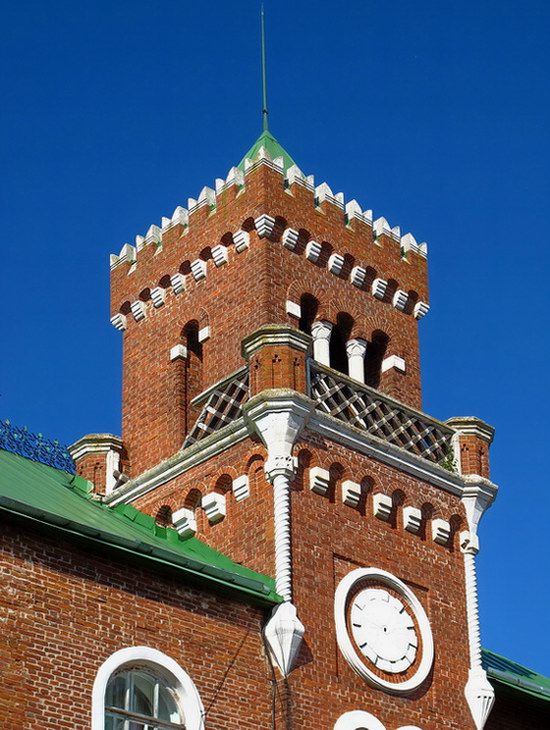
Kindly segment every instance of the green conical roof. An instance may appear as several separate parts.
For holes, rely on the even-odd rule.
[[[244,163],[246,158],[253,160],[255,159],[261,147],[265,147],[272,159],[279,157],[283,157],[283,164],[285,173],[291,166],[295,165],[294,161],[286,151],[268,130],[264,130],[263,132],[238,165],[239,169],[244,170]]]

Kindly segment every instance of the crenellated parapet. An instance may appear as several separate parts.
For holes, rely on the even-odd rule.
[[[306,176],[295,164],[285,169],[282,158],[272,159],[263,146],[254,159],[244,159],[243,169],[232,167],[225,178],[217,178],[214,188],[204,187],[196,198],[189,198],[187,207],[177,206],[171,217],[163,217],[158,225],[152,224],[144,235],[136,236],[134,245],[125,242],[119,253],[110,256],[113,297],[112,308],[113,324],[122,331],[131,319],[139,321],[152,310],[162,306],[169,291],[176,296],[199,285],[210,277],[227,275],[238,263],[238,256],[263,242],[278,244],[357,289],[419,319],[429,311],[427,284],[426,245],[417,243],[412,233],[401,236],[399,226],[391,226],[384,217],[373,218],[372,210],[363,211],[355,199],[346,203],[342,193],[334,193],[327,183],[316,185],[313,176]]]

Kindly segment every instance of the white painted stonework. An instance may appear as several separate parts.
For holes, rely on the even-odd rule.
[[[220,267],[227,263],[229,259],[228,256],[228,251],[227,247],[221,244],[218,244],[211,249],[213,259],[216,267]]]
[[[249,247],[250,243],[250,236],[248,232],[243,230],[239,230],[233,234],[233,239],[235,246],[235,250],[239,253],[243,251]]]
[[[315,360],[323,365],[330,366],[330,338],[332,330],[332,325],[330,322],[322,320],[316,320],[311,327],[311,332],[313,340],[313,355]]]
[[[215,524],[223,520],[226,515],[226,499],[224,494],[213,492],[202,497],[201,505],[205,512],[210,523]]]
[[[320,244],[313,240],[308,242],[306,246],[305,253],[307,259],[313,262],[317,262],[321,253],[322,248]]]
[[[342,491],[342,499],[343,503],[353,508],[358,506],[361,496],[361,485],[351,480],[344,480],[341,485]]]
[[[374,297],[379,299],[383,299],[385,295],[388,284],[387,281],[380,278],[375,278],[372,283],[371,287],[371,291]]]
[[[449,541],[451,532],[451,527],[448,521],[438,518],[433,520],[431,524],[432,534],[432,539],[437,543],[443,545],[447,545]]]
[[[195,535],[197,531],[197,524],[193,509],[188,508],[181,508],[172,514],[172,522],[174,527],[182,538],[190,537]]]
[[[393,504],[391,496],[381,493],[373,494],[373,512],[375,517],[384,521],[388,521],[390,519],[393,507]]]
[[[406,373],[406,364],[404,359],[396,355],[391,355],[383,360],[381,367],[381,372],[383,373],[393,368],[399,372]]]
[[[364,362],[368,344],[365,340],[357,338],[350,340],[346,343],[346,352],[348,359],[348,369],[350,377],[362,383],[365,383],[365,373]]]
[[[236,478],[232,481],[232,489],[234,497],[237,502],[244,500],[250,496],[250,488],[249,479],[248,475],[244,474]]]
[[[418,301],[415,305],[413,309],[413,316],[418,320],[422,318],[427,314],[430,309],[430,305],[422,301]]]
[[[260,238],[264,238],[269,236],[273,231],[275,223],[275,218],[266,214],[262,214],[254,220],[256,230]]]
[[[116,313],[110,320],[112,325],[119,331],[123,331],[127,329],[127,317],[120,313]]]
[[[206,327],[201,328],[198,333],[198,340],[201,344],[210,338],[210,327],[208,326],[204,326]]]
[[[144,302],[140,300],[135,300],[130,306],[132,314],[136,322],[145,319],[146,315],[146,306]]]
[[[330,475],[329,471],[320,467],[314,467],[309,470],[309,484],[311,491],[324,496],[328,493],[330,479]]]
[[[395,293],[393,297],[392,303],[394,307],[400,311],[404,310],[407,304],[409,296],[408,293],[402,290],[398,289]]]
[[[287,228],[284,232],[282,238],[283,247],[284,246],[290,250],[295,250],[299,236],[299,231],[291,228]]]
[[[176,273],[170,277],[171,284],[173,291],[176,295],[181,293],[185,290],[186,286],[185,277],[182,273]]]
[[[282,675],[286,677],[291,672],[305,633],[305,629],[298,617],[295,607],[289,600],[275,607],[264,629],[264,635],[271,654]]]
[[[286,312],[290,315],[298,319],[302,318],[301,317],[301,308],[299,304],[290,300],[286,300]]]
[[[329,258],[328,263],[328,267],[329,271],[335,275],[339,275],[341,273],[345,260],[343,256],[334,252]]]
[[[420,530],[422,521],[422,514],[420,509],[413,506],[406,506],[403,510],[403,522],[405,530],[416,535]]]
[[[155,308],[161,307],[165,302],[166,290],[161,287],[156,287],[151,290],[151,299]]]
[[[366,269],[360,266],[354,266],[351,272],[350,279],[352,284],[358,288],[362,287],[365,281],[366,275]]]
[[[197,282],[202,280],[206,278],[207,274],[207,262],[200,259],[195,259],[191,264],[191,272],[194,278]]]
[[[186,359],[188,355],[186,346],[182,344],[178,344],[171,348],[170,353],[170,360],[173,361],[180,359]]]

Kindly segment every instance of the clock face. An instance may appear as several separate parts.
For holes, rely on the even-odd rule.
[[[352,600],[350,613],[351,631],[354,639],[362,654],[380,670],[394,674],[406,671],[414,662],[419,644],[414,622],[404,603],[386,590],[378,588],[367,588],[359,592]]]
[[[341,580],[337,588],[335,598],[335,616],[337,639],[340,650],[352,668],[372,686],[395,694],[411,692],[424,682],[432,667],[434,654],[433,641],[429,621],[422,605],[410,587],[388,572],[373,568],[361,568],[352,571]]]

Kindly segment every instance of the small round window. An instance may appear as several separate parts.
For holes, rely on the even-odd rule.
[[[182,713],[178,705],[175,691],[165,679],[144,668],[133,668],[116,673],[108,682],[105,698],[105,730],[183,730],[185,726]]]

